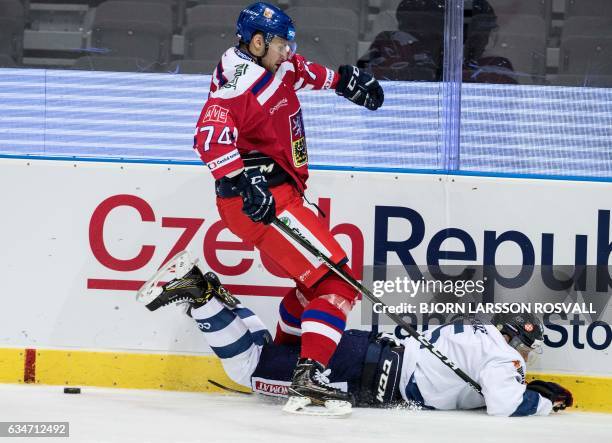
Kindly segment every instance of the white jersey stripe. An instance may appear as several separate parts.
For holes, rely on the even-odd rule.
[[[309,333],[313,333],[325,336],[333,341],[338,344],[342,336],[342,334],[336,330],[324,324],[314,321],[303,321],[301,325],[302,327],[302,334]]]
[[[287,72],[292,71],[290,72],[295,72],[295,68],[291,62],[285,62],[280,65],[280,66],[275,76],[282,79]]]
[[[219,347],[227,346],[237,341],[236,337],[240,338],[249,330],[240,318],[236,317],[232,322],[222,329],[214,332],[207,332],[205,328],[205,320],[200,322],[199,323],[201,329],[205,334],[207,342],[210,346]]]
[[[215,300],[211,300],[211,302],[207,303],[200,307],[196,309],[192,309],[191,315],[194,320],[202,320],[211,318],[220,313],[225,307],[219,302]]]
[[[275,76],[270,84],[258,95],[257,99],[260,104],[264,105],[278,89],[282,83],[281,79]]]
[[[299,90],[302,86],[304,82],[304,79],[300,77],[298,81],[294,84],[294,90]]]
[[[290,335],[299,336],[301,336],[302,332],[302,330],[298,328],[292,327],[288,325],[281,319],[279,319],[279,326],[282,331]]]

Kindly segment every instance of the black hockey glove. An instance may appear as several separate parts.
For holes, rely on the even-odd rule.
[[[243,202],[242,212],[248,216],[252,221],[267,224],[271,223],[276,214],[275,201],[273,196],[268,188],[268,184],[265,178],[258,168],[254,168],[250,170],[245,170],[235,177],[231,178],[232,184],[241,195]]]
[[[562,410],[567,407],[571,407],[573,403],[573,397],[570,391],[555,383],[551,382],[547,382],[540,380],[534,380],[527,385],[527,389],[534,391],[553,402],[553,410],[556,411]]]
[[[339,68],[340,78],[336,87],[336,94],[343,96],[349,100],[361,106],[365,106],[368,110],[375,110],[382,106],[384,99],[384,93],[382,88],[376,79],[370,74],[356,67],[348,65],[344,65]]]

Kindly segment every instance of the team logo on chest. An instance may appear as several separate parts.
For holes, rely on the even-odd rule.
[[[308,163],[308,157],[307,150],[304,127],[301,110],[300,108],[298,111],[289,117],[289,121],[291,134],[292,154],[294,165],[296,167],[300,167]]]

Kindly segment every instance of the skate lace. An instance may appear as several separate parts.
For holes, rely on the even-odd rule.
[[[330,383],[329,377],[331,373],[331,369],[326,369],[326,370],[322,372],[318,370],[316,370],[314,375],[313,376],[314,380],[315,380],[320,383],[325,385],[329,385]]]

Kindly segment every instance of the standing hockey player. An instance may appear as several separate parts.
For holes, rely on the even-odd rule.
[[[476,320],[458,320],[428,331],[423,334],[444,355],[455,363],[483,388],[481,396],[412,337],[399,341],[389,335],[374,335],[365,331],[349,330],[343,335],[326,371],[315,373],[319,386],[333,386],[345,393],[343,398],[356,405],[382,407],[406,402],[427,408],[444,410],[486,408],[488,414],[499,416],[545,415],[573,405],[572,393],[557,384],[538,380],[525,384],[526,360],[529,354],[539,347],[543,338],[543,324],[532,314],[496,314],[489,325]],[[142,299],[152,311],[181,299],[191,306],[191,313],[212,349],[221,360],[227,374],[234,381],[264,395],[290,396],[295,382],[292,378],[292,372],[300,354],[299,346],[274,345],[266,328],[253,312],[245,308],[221,286],[217,277],[210,272],[205,275],[184,256],[176,278],[162,288],[156,286],[160,274],[141,289]],[[289,412],[340,415],[349,413],[351,408],[313,410],[303,407],[292,410],[290,401],[284,408]],[[341,397],[323,392],[319,399],[336,399]]]
[[[356,291],[337,276],[328,274],[328,269],[297,248],[276,228],[270,224],[276,216],[299,228],[302,233],[348,272],[347,255],[318,217],[302,203],[308,175],[308,154],[301,108],[296,92],[300,90],[320,89],[334,89],[337,94],[370,110],[378,109],[384,101],[383,90],[372,76],[352,66],[340,66],[338,72],[307,60],[295,52],[296,32],[291,18],[275,6],[260,2],[247,6],[240,14],[237,21],[238,46],[227,49],[213,73],[209,96],[198,120],[194,147],[216,180],[215,188],[219,213],[229,230],[242,239],[253,244],[275,262],[296,284],[296,288],[285,295],[280,306],[280,317],[275,338],[277,344],[301,344],[301,354],[292,378],[291,393],[314,398],[323,396],[344,398],[343,394],[320,383],[315,375],[324,371],[343,333],[347,316],[355,303]]]

